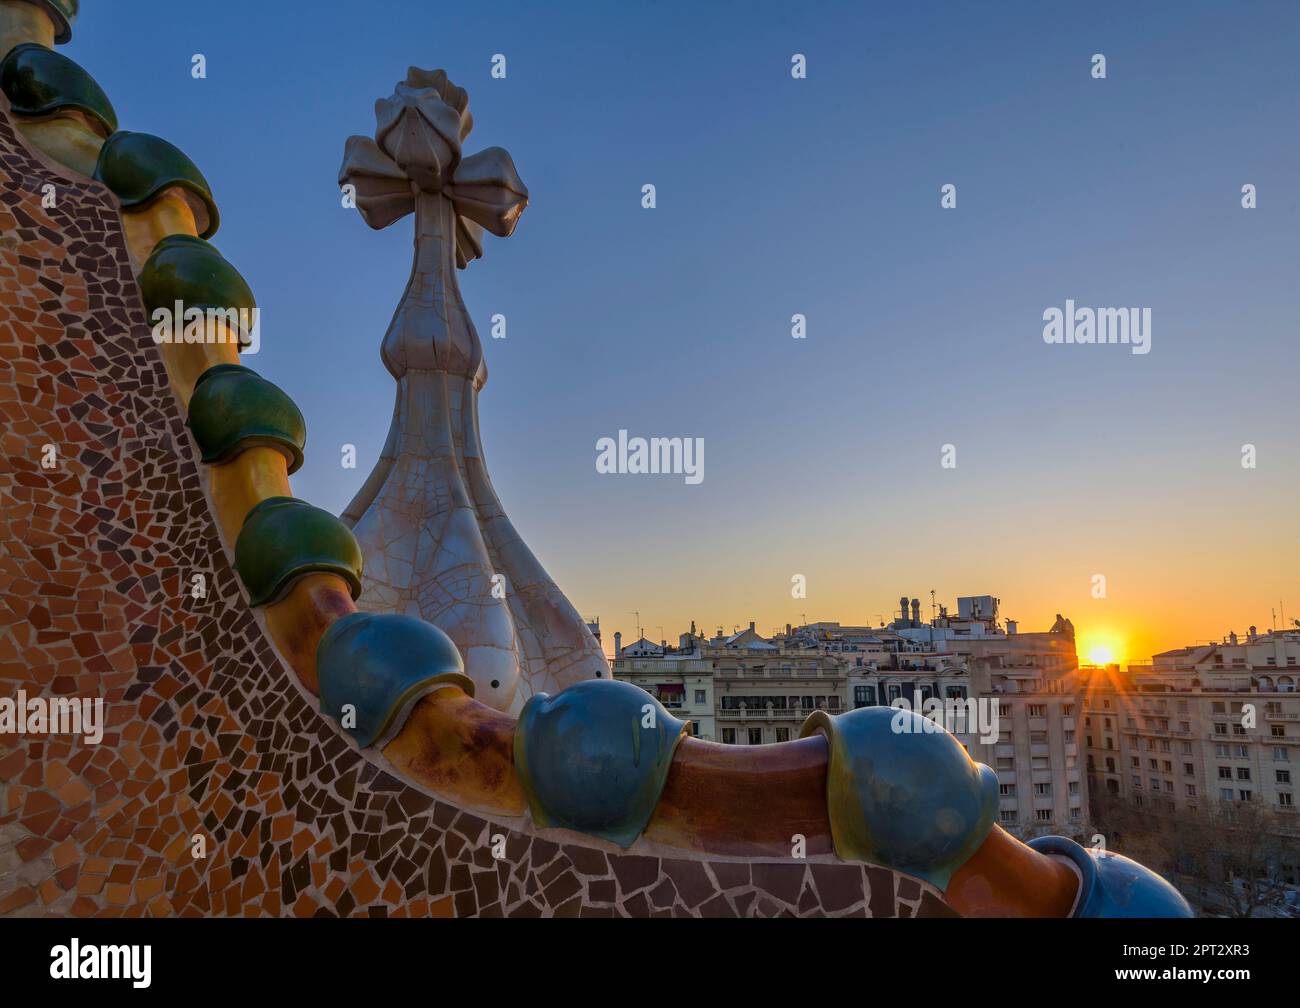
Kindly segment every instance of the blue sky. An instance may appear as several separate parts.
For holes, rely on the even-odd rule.
[[[179,3],[90,0],[68,48],[113,98],[123,128],[158,133],[185,149],[210,179],[224,218],[215,242],[248,279],[265,311],[263,353],[246,361],[290,392],[309,420],[307,463],[293,480],[296,494],[338,512],[365,478],[387,431],[393,388],[377,348],[409,273],[411,221],[374,233],[339,202],[336,179],[346,136],[373,132],[373,105],[414,65],[443,68],[469,92],[476,125],[465,150],[509,149],[532,197],[517,231],[461,274],[462,290],[486,344],[490,377],[480,404],[490,471],[513,522],[582,612],[629,632],[634,608],[653,637],[694,617],[710,629],[756,619],[762,630],[800,617],[872,621],[901,595],[996,593],[1025,629],[1044,628],[1058,609],[1145,652],[1269,621],[1268,608],[1296,588],[1296,365],[1300,8],[1293,3],[1044,4],[636,3]],[[1069,298],[1081,305],[1152,307],[1153,350],[1044,345],[1041,312]],[[617,433],[705,438],[706,480],[596,475],[595,441]],[[1100,604],[1089,593],[1092,573],[1107,572],[1112,593]],[[486,340],[490,315],[507,315],[508,339]],[[791,574],[808,576],[808,599],[790,599]],[[958,209],[939,209],[942,184],[957,185]],[[807,315],[808,339],[790,339],[791,314]],[[343,443],[358,445],[358,469],[339,467]],[[790,78],[791,54],[807,55],[808,79]],[[1240,208],[1244,183],[1258,186],[1258,210]],[[942,444],[957,445],[957,469],[939,467]],[[1106,55],[1108,79],[1091,79],[1090,56]],[[1245,442],[1257,445],[1259,468],[1240,468]],[[490,78],[492,54],[506,54],[507,79]],[[207,80],[190,78],[192,54],[207,57]],[[642,184],[657,186],[658,208],[641,209]]]

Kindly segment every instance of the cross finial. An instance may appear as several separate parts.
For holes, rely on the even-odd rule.
[[[452,201],[456,215],[455,247],[457,266],[462,268],[482,254],[481,233],[482,227],[501,237],[510,236],[529,198],[508,152],[497,146],[464,158],[460,147],[474,126],[466,91],[454,85],[443,70],[428,71],[412,67],[390,97],[376,101],[377,126],[374,137],[352,136],[347,141],[338,183],[354,187],[357,207],[370,228],[381,229],[415,211],[418,194],[441,195]]]

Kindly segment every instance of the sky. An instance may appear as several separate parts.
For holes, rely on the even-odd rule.
[[[994,594],[1023,631],[1047,629],[1060,611],[1078,626],[1082,652],[1101,641],[1126,660],[1274,621],[1270,609],[1300,618],[1296,412],[1300,145],[1300,7],[1291,2],[901,4],[708,2],[434,4],[412,1],[178,4],[173,0],[89,0],[65,52],[88,68],[115,102],[122,128],[157,133],[186,150],[211,182],[224,222],[214,242],[250,283],[264,312],[262,352],[244,361],[291,394],[308,419],[307,464],[293,477],[294,494],[338,513],[364,480],[386,437],[394,388],[378,346],[410,272],[411,219],[375,233],[339,199],[337,176],[346,137],[374,133],[374,106],[412,66],[444,68],[468,92],[476,126],[464,148],[507,147],[531,195],[514,236],[492,239],[459,281],[486,348],[490,378],[479,403],[490,474],[515,526],[581,613],[600,619],[608,651],[614,630],[673,638],[694,618],[704,629],[889,619],[897,598]],[[597,473],[595,442],[623,429],[631,435],[704,438],[705,478]],[[1066,303],[1151,308],[1151,347],[1045,344],[1043,312]],[[507,339],[488,339],[490,317],[506,315]],[[357,446],[357,469],[341,467],[342,445]],[[806,339],[791,338],[792,315],[806,316]],[[940,207],[943,185],[956,185],[957,207]],[[793,54],[806,56],[807,78],[791,77]],[[206,79],[191,77],[193,54],[206,57]],[[493,55],[506,56],[506,78],[491,77]],[[1106,56],[1106,79],[1092,77],[1094,53]],[[1241,207],[1245,184],[1256,186],[1257,208]],[[644,184],[656,186],[656,208],[642,208]],[[806,578],[806,598],[791,597],[794,575]]]

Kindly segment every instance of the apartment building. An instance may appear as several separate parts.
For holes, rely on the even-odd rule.
[[[1076,724],[1081,708],[1072,626],[1058,618],[1057,627],[1042,633],[1020,633],[1014,620],[1000,621],[998,599],[988,595],[959,597],[956,615],[941,606],[930,621],[921,621],[919,599],[901,598],[899,616],[878,627],[821,622],[789,627],[764,639],[753,626],[730,635],[701,636],[693,624],[674,646],[641,638],[625,647],[616,632],[613,676],[635,683],[660,699],[676,716],[693,720],[697,736],[730,744],[767,744],[795,739],[803,720],[815,709],[838,711],[905,701],[919,711],[930,698],[976,703],[974,723],[965,717],[947,725],[976,759],[997,771],[1000,786],[999,821],[1009,831],[1024,838],[1045,833],[1083,834],[1088,816],[1088,794]]]
[[[700,636],[693,622],[689,632],[681,635],[677,647],[649,642],[643,637],[624,648],[620,634],[615,634],[614,677],[635,683],[658,698],[675,716],[693,721],[693,733],[703,739],[741,745],[771,744],[795,739],[803,720],[817,708],[839,713],[847,707],[846,664],[842,657],[814,647],[777,643],[758,634],[752,622],[747,629],[728,635]]]
[[[1087,830],[1089,802],[1077,721],[1082,709],[1072,625],[1059,617],[1052,631],[1022,634],[1015,620],[1001,620],[996,596],[960,596],[956,615],[941,605],[932,620],[921,621],[919,599],[901,597],[898,617],[843,652],[849,659],[848,681],[852,707],[893,704],[901,699],[919,711],[931,699],[977,703],[975,724],[960,718],[947,725],[976,760],[992,767],[999,777],[999,822],[1007,831],[1025,838],[1046,833],[1081,835]],[[818,632],[836,635],[828,624],[817,624]]]
[[[1285,835],[1300,835],[1296,796],[1300,757],[1300,629],[1259,634],[1253,626],[1243,638],[1232,632],[1220,642],[1183,648],[1154,655],[1151,663],[1093,670],[1088,685],[1085,719],[1088,773],[1096,794],[1167,812],[1202,809],[1211,804],[1255,802],[1277,814],[1275,820]]]

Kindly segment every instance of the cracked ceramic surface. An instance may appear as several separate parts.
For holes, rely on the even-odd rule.
[[[398,383],[393,421],[381,460],[342,517],[351,525],[365,557],[362,609],[418,615],[447,633],[460,650],[477,698],[501,710],[517,712],[530,696],[608,674],[608,664],[589,629],[514,529],[492,485],[485,462],[478,421],[478,395],[488,377],[482,347],[459,290],[454,271],[481,255],[481,229],[510,236],[527,202],[527,191],[506,151],[496,147],[465,157],[460,149],[472,126],[467,95],[441,72],[413,69],[391,97],[378,102],[376,139],[356,136],[348,139],[339,184],[354,186],[357,206],[370,227],[382,228],[413,212],[415,216],[415,253],[411,278],[382,343],[381,358]]]

